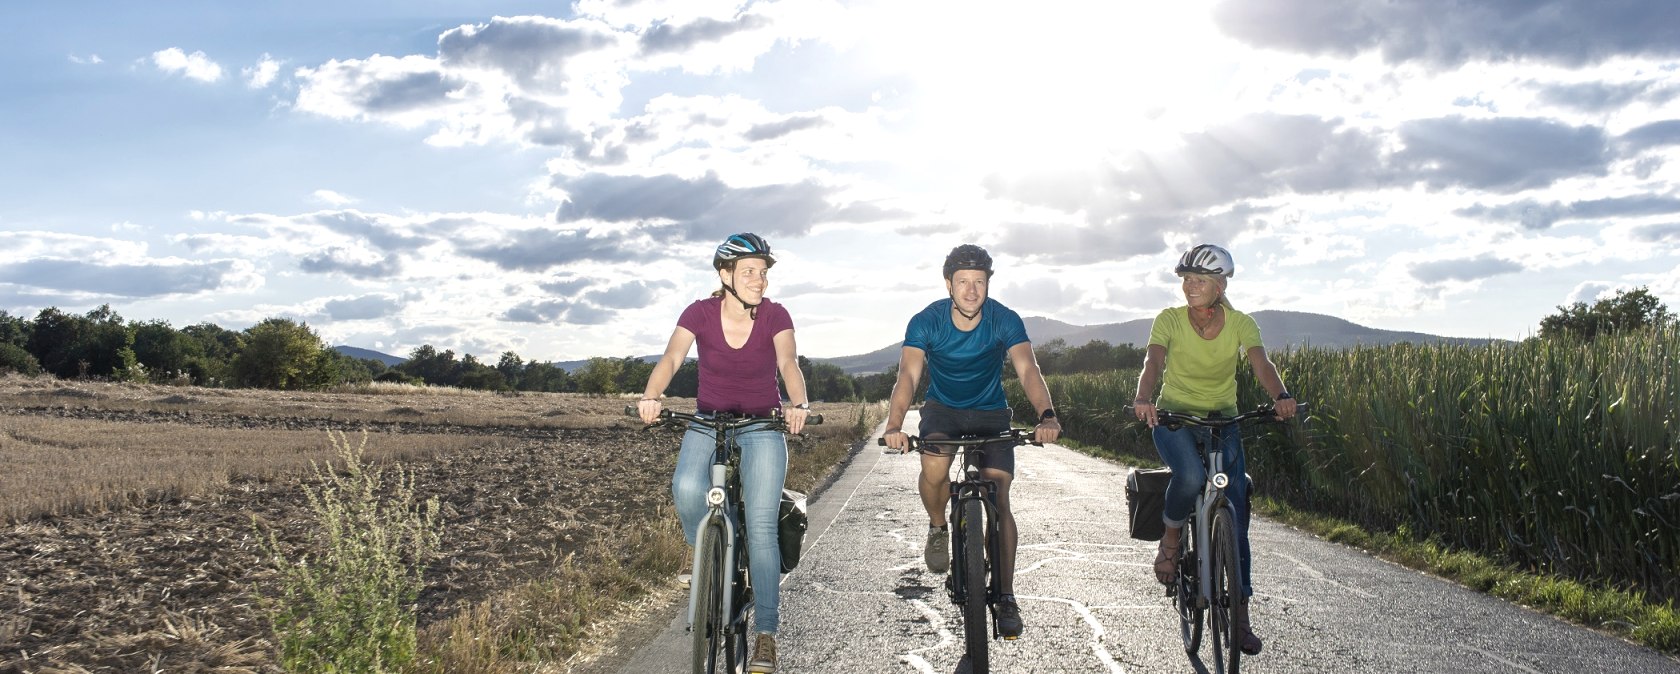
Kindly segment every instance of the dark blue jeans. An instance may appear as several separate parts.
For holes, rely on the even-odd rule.
[[[1206,468],[1196,452],[1196,436],[1202,437],[1204,442],[1211,442],[1212,428],[1186,426],[1174,431],[1161,424],[1153,430],[1154,443],[1161,458],[1174,471],[1166,492],[1163,519],[1168,527],[1182,527],[1207,481]],[[1251,575],[1251,555],[1249,541],[1250,508],[1245,456],[1239,430],[1232,427],[1223,429],[1224,471],[1230,479],[1224,492],[1235,508],[1236,518],[1235,525],[1240,563],[1240,573],[1244,596],[1252,596]]]

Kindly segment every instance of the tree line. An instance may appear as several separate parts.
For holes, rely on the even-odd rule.
[[[107,304],[79,315],[47,307],[31,319],[0,310],[0,371],[51,375],[65,379],[94,379],[205,386],[281,389],[322,389],[343,384],[393,382],[505,392],[530,391],[608,394],[641,392],[653,365],[639,357],[595,357],[570,372],[550,361],[528,361],[511,351],[502,353],[494,364],[427,344],[412,350],[405,361],[392,367],[377,359],[353,358],[328,347],[308,324],[274,316],[238,332],[207,322],[176,329],[168,321],[126,321]],[[1541,320],[1539,339],[1582,339],[1674,322],[1676,316],[1643,286],[1588,304],[1578,301]],[[1071,347],[1057,338],[1034,347],[1040,368],[1047,375],[1140,368],[1146,351],[1141,347],[1097,341]],[[876,401],[888,398],[897,376],[896,365],[881,373],[850,375],[837,366],[798,357],[813,401]],[[666,394],[693,398],[698,388],[698,365],[692,358],[680,367]],[[1005,365],[1005,377],[1014,371]]]

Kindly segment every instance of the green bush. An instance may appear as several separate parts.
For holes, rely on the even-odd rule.
[[[271,531],[268,537],[269,559],[280,575],[277,591],[268,593],[267,609],[279,642],[281,664],[287,671],[355,673],[396,671],[412,660],[416,651],[415,601],[422,586],[422,569],[438,545],[435,498],[417,505],[411,476],[396,465],[389,485],[383,470],[363,463],[366,434],[352,447],[342,432],[328,434],[344,465],[342,474],[329,465],[314,467],[317,485],[304,488],[316,520],[314,548],[295,561],[286,558]]]
[[[9,371],[32,376],[40,374],[41,370],[38,360],[25,349],[15,344],[0,342],[0,372]]]

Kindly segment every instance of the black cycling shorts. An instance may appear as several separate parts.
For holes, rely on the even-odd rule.
[[[993,435],[1010,430],[1012,417],[1011,409],[983,410],[955,409],[928,399],[920,408],[919,437],[926,438],[931,435],[943,435],[949,438],[957,438],[967,435]],[[1015,446],[1011,441],[988,444],[977,466],[1000,470],[1013,476],[1015,465]]]

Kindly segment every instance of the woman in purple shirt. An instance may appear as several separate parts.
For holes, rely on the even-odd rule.
[[[708,298],[695,301],[683,312],[660,361],[653,368],[637,410],[645,423],[653,423],[662,407],[659,399],[692,346],[698,344],[699,373],[698,410],[701,414],[723,412],[763,416],[782,410],[790,433],[801,432],[809,407],[805,384],[798,365],[792,320],[784,307],[765,298],[769,269],[775,262],[768,243],[754,233],[734,234],[716,249],[713,262],[722,286]],[[769,673],[777,670],[774,637],[778,626],[780,551],[777,540],[777,515],[788,462],[784,434],[776,432],[748,432],[737,437],[741,448],[740,472],[751,576],[767,581],[754,582],[754,630],[758,633],[748,672]],[[688,542],[692,546],[707,509],[704,495],[709,489],[714,440],[708,432],[691,428],[684,436],[672,485],[675,504]],[[793,405],[783,410],[775,376],[780,373]]]

